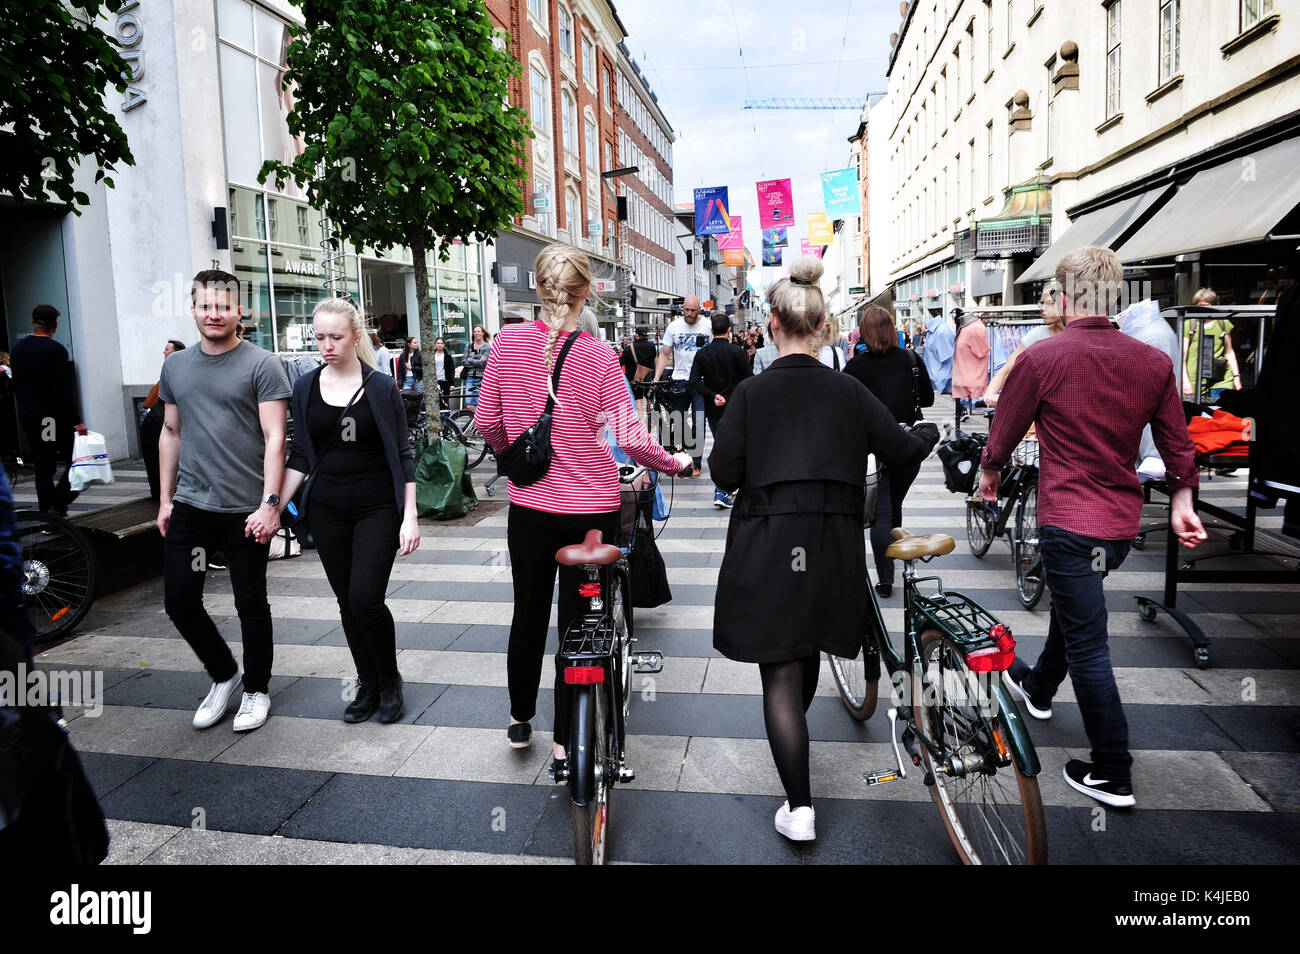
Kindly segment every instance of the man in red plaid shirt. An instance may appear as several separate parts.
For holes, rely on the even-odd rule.
[[[1007,675],[1032,717],[1051,718],[1051,700],[1068,673],[1071,679],[1091,746],[1091,761],[1071,760],[1063,769],[1069,786],[1115,808],[1134,805],[1127,726],[1110,661],[1103,579],[1123,562],[1139,527],[1143,495],[1134,467],[1143,430],[1148,423],[1166,466],[1166,481],[1172,493],[1171,527],[1183,546],[1193,547],[1207,538],[1191,499],[1198,480],[1193,448],[1170,360],[1165,354],[1112,328],[1107,315],[1122,286],[1122,265],[1111,250],[1090,245],[1064,255],[1056,268],[1056,297],[1067,327],[1058,335],[1031,345],[1016,361],[1006,382],[982,461],[981,496],[996,501],[1001,468],[1033,423],[1040,443],[1039,538],[1045,580],[1052,593],[1050,623],[1045,648],[1033,668],[1018,660]]]

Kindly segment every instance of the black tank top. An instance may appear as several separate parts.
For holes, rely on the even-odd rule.
[[[343,408],[325,403],[320,388],[320,379],[318,374],[312,387],[308,411],[308,427],[313,444],[324,456],[320,456],[310,502],[339,507],[373,506],[387,502],[396,506],[392,496],[392,482],[380,433],[364,391],[339,420]]]

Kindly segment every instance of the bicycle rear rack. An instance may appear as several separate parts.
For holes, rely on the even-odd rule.
[[[566,659],[575,660],[589,660],[607,658],[613,655],[615,635],[612,622],[604,617],[578,619],[571,623],[561,640],[560,655]]]

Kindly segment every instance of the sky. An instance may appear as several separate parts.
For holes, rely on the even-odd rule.
[[[823,209],[820,173],[849,166],[849,138],[861,120],[858,111],[744,110],[745,100],[784,97],[862,97],[884,90],[890,34],[900,29],[899,4],[894,0],[620,0],[615,6],[629,34],[625,43],[646,77],[676,135],[673,150],[675,203],[690,202],[695,187],[728,185],[732,213],[742,216],[746,245],[757,264],[760,260],[760,237],[755,181],[791,177],[796,219],[785,255],[798,254],[800,237],[807,237],[806,214]],[[777,269],[763,269],[756,286],[775,280]]]

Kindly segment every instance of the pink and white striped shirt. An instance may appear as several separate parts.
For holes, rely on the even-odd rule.
[[[599,513],[619,510],[620,490],[615,461],[604,439],[606,423],[612,424],[619,444],[633,461],[658,471],[675,474],[680,468],[674,457],[653,441],[632,407],[625,376],[611,348],[584,334],[570,348],[561,370],[551,435],[554,456],[544,478],[523,488],[508,481],[510,503],[549,513]],[[543,356],[550,329],[541,320],[504,326],[494,338],[479,393],[475,424],[490,446],[499,453],[536,422],[545,409],[549,374]],[[557,358],[566,338],[562,335],[554,345]]]

